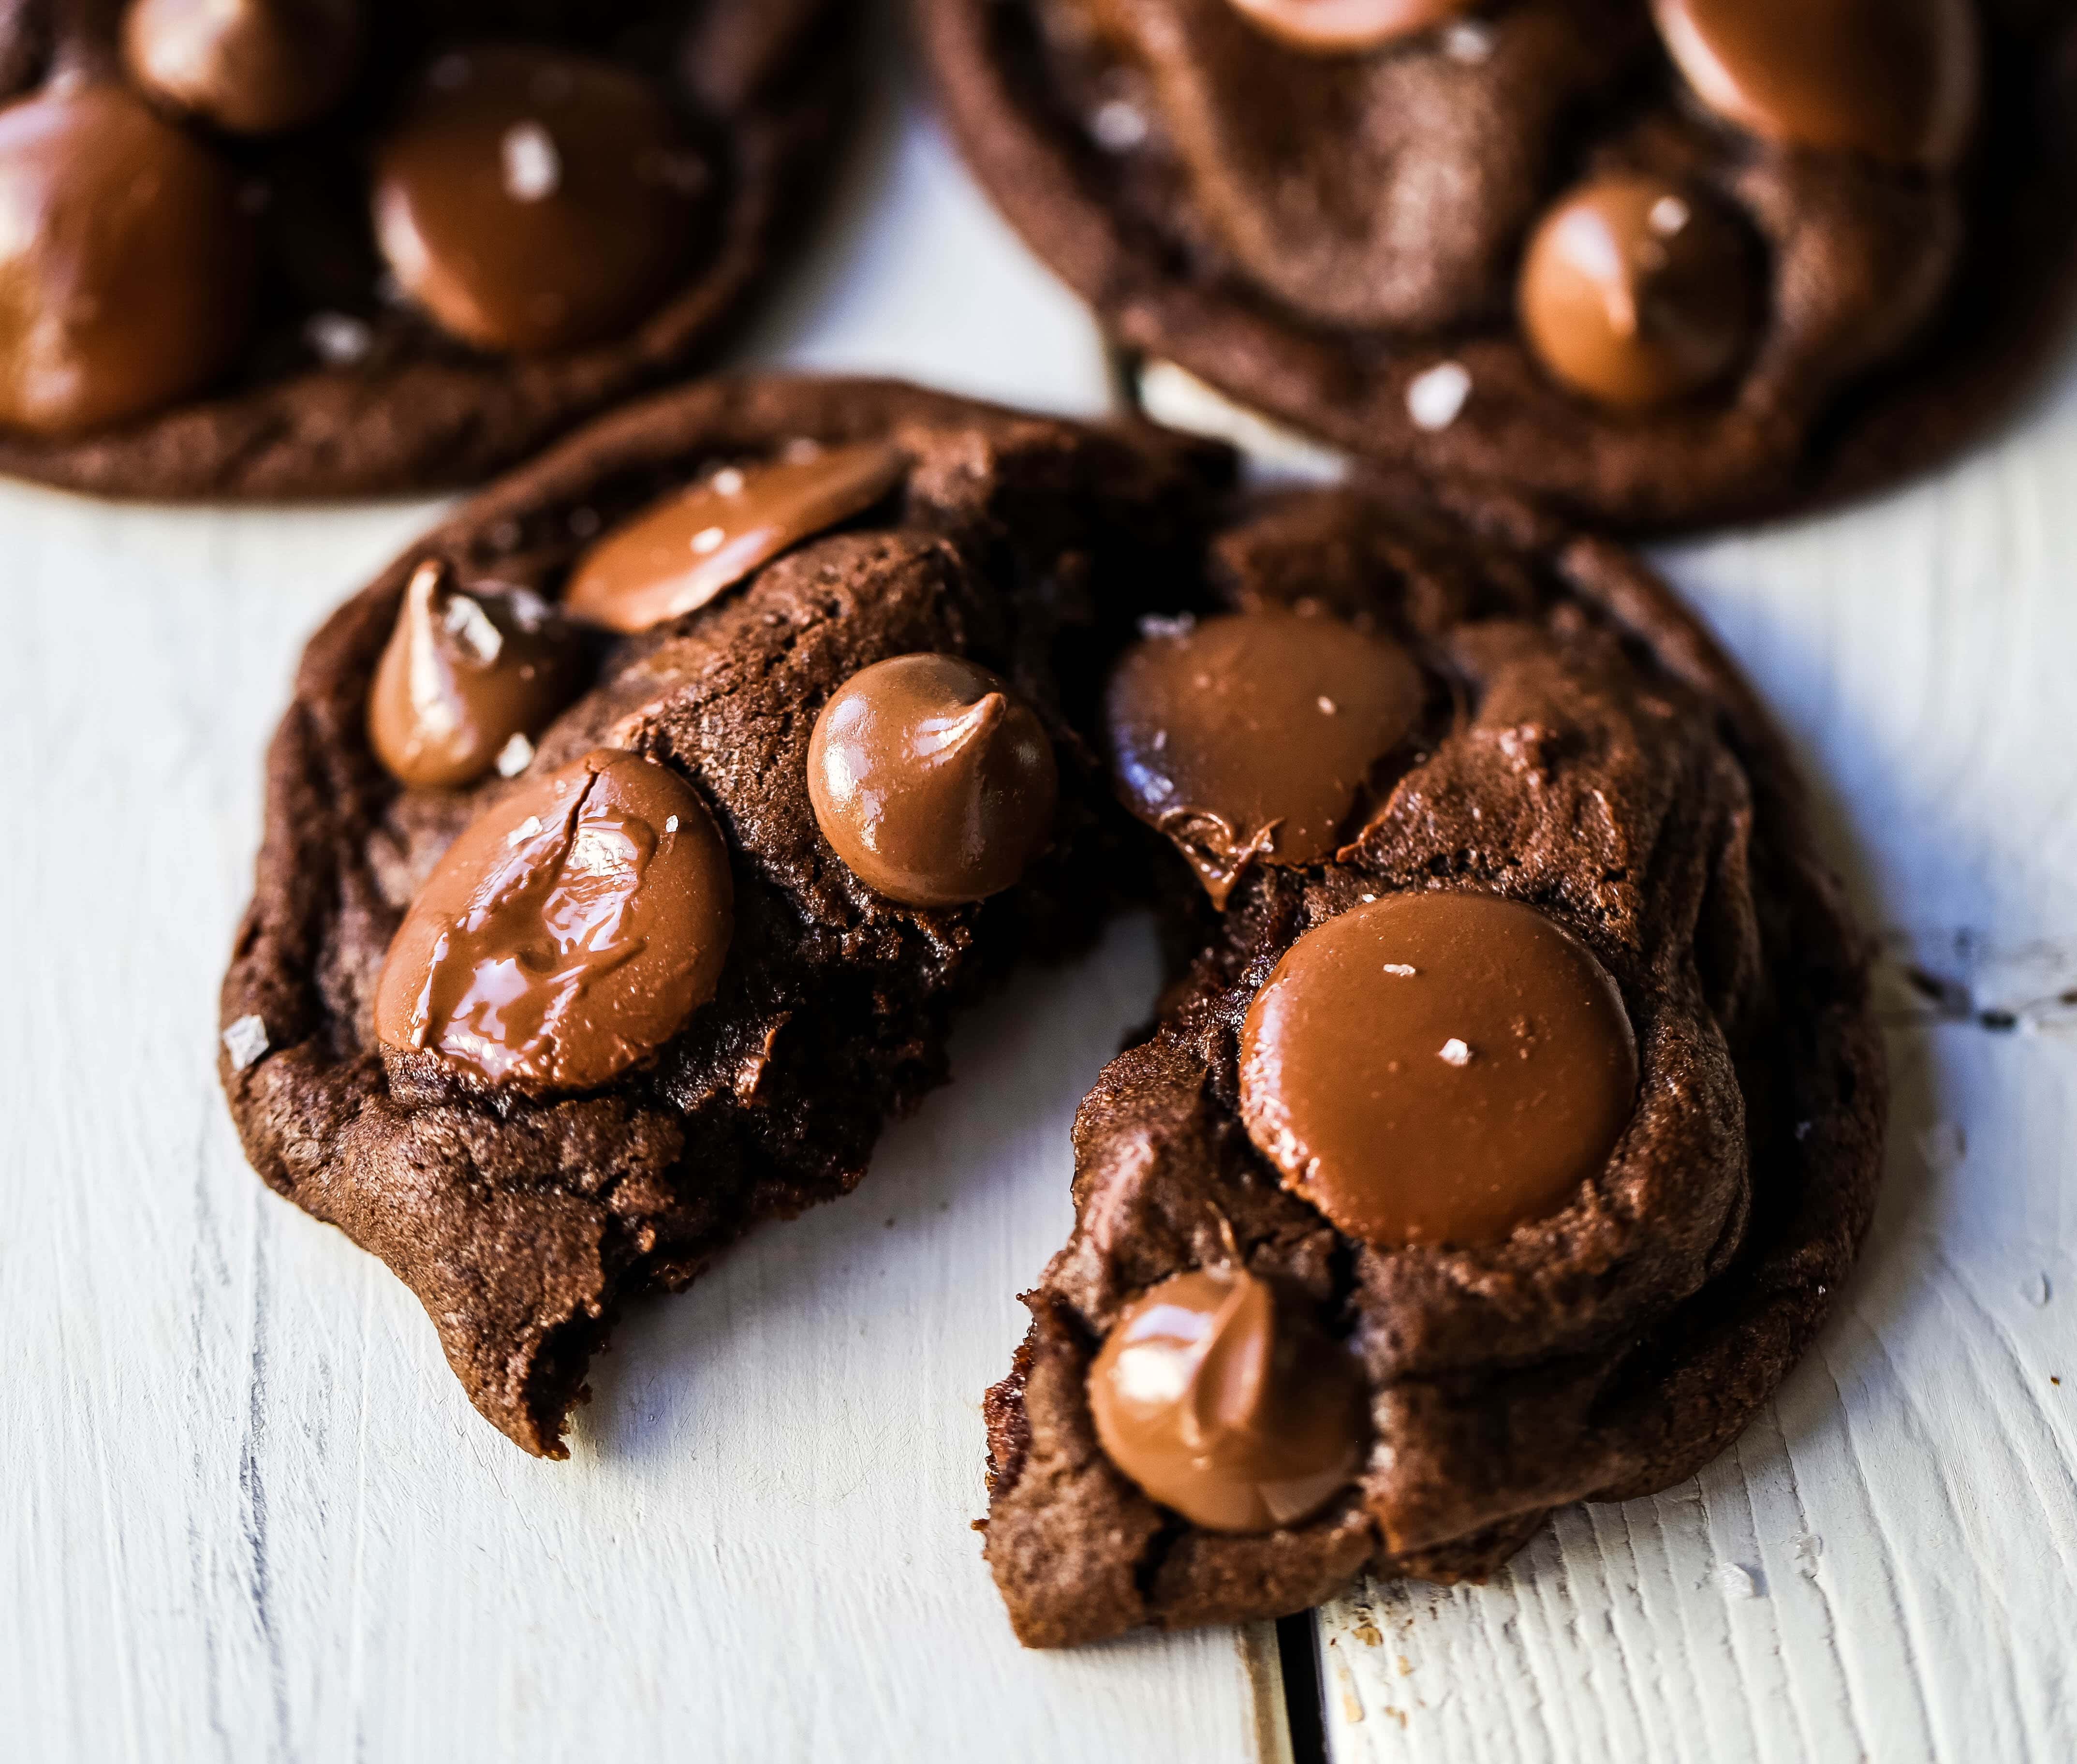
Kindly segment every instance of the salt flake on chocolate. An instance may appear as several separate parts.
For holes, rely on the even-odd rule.
[[[524,734],[515,732],[499,751],[495,761],[496,769],[502,776],[511,778],[524,771],[534,758],[535,750],[533,743]]]
[[[525,121],[507,129],[500,144],[505,191],[517,202],[536,202],[553,195],[560,185],[562,168],[560,154],[548,131],[538,122]]]
[[[222,1039],[235,1071],[243,1071],[255,1063],[268,1050],[269,1044],[268,1033],[262,1017],[250,1013],[236,1020],[223,1033]]]
[[[1468,371],[1459,363],[1446,360],[1415,377],[1408,385],[1405,406],[1416,426],[1430,433],[1447,428],[1461,412],[1471,393],[1472,382]]]
[[[1446,1063],[1460,1068],[1467,1065],[1472,1059],[1472,1050],[1462,1038],[1452,1038],[1445,1042],[1438,1055]]]

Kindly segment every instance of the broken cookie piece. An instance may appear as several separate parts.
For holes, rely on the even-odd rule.
[[[1764,712],[1688,613],[1630,555],[1506,500],[1396,486],[1280,495],[1243,510],[1212,543],[1207,628],[1301,605],[1421,679],[1409,730],[1380,727],[1340,765],[1330,843],[1256,851],[1208,897],[1192,826],[1170,824],[1169,941],[1189,952],[1151,1034],[1109,1065],[1077,1115],[1073,1233],[1027,1300],[1034,1321],[1009,1376],[989,1393],[988,1558],[1019,1637],[1031,1645],[1069,1645],[1132,1629],[1272,1618],[1321,1602],[1365,1572],[1446,1580],[1491,1573],[1560,1504],[1650,1493],[1690,1476],[1737,1435],[1811,1340],[1867,1228],[1879,1166],[1886,1084],[1861,938],[1812,842],[1798,783]],[[1130,654],[1111,680],[1107,717],[1137,755],[1197,740],[1201,707],[1261,688],[1214,676],[1176,699]],[[1306,824],[1317,775],[1259,771],[1250,822]],[[1278,689],[1293,705],[1331,678],[1326,648]],[[1206,664],[1244,677],[1253,651],[1236,645]],[[1138,811],[1143,787],[1128,768],[1119,787]]]

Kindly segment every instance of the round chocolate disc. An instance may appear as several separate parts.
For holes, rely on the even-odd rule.
[[[519,787],[470,826],[452,846],[407,911],[386,955],[374,1001],[377,1038],[389,1050],[429,1051],[475,1080],[534,1090],[571,1090],[600,1085],[662,1046],[716,991],[733,930],[732,882],[726,845],[701,800],[674,771],[631,754],[603,749]]]
[[[826,450],[805,443],[795,456],[747,469],[727,468],[651,507],[598,540],[578,562],[563,593],[563,605],[575,616],[622,633],[636,633],[701,607],[782,552],[872,506],[901,481],[907,462],[899,450],[884,443],[869,443]]]
[[[1189,1271],[1161,1282],[1127,1307],[1106,1338],[1088,1374],[1088,1397],[1099,1441],[1109,1459],[1149,1496],[1209,1531],[1258,1533],[1304,1522],[1355,1479],[1368,1433],[1366,1392],[1355,1357],[1288,1304],[1263,1280],[1237,1269]]]
[[[130,91],[112,83],[55,88],[0,108],[0,424],[48,436],[71,435],[139,417],[202,389],[227,365],[243,339],[251,300],[254,248],[231,168],[207,148],[160,118]]]
[[[122,36],[123,56],[133,80],[148,93],[232,133],[260,135],[289,130],[316,120],[342,99],[356,71],[363,28],[359,0],[136,0],[125,16]]]
[[[955,656],[921,653],[890,659],[862,669],[833,695],[816,720],[808,758],[810,800],[820,829],[848,867],[872,888],[905,905],[936,909],[980,901],[1014,884],[1050,838],[1059,784],[1052,745],[1038,718],[991,672]]]
[[[576,635],[547,605],[523,591],[460,591],[450,585],[443,564],[429,560],[409,584],[371,688],[368,711],[370,743],[387,769],[402,783],[413,787],[455,787],[474,782],[496,768],[510,773],[522,770],[532,757],[531,740],[584,684]]]
[[[1522,329],[1549,372],[1570,388],[1611,407],[1642,410],[1696,393],[1722,379],[1747,352],[1759,322],[1761,306],[1756,253],[1738,221],[1712,201],[1657,177],[1617,175],[1594,181],[1569,193],[1546,214],[1530,240],[1520,274],[1517,298]]]
[[[1971,139],[1980,100],[1982,45],[1974,0],[1652,0],[1655,15],[1668,51],[1701,101],[1735,123],[1770,139],[1908,165],[1945,166],[1957,160]]]
[[[1584,945],[1534,908],[1496,897],[1461,892],[1396,895],[1354,909],[1305,934],[1284,956],[1246,1014],[1241,1046],[1241,1109],[1250,1136],[1285,1181],[1347,1235],[1379,1246],[1480,1244],[1504,1239],[1517,1225],[1560,1209],[1606,1162],[1634,1112],[1639,1074],[1634,1038],[1616,984]]]
[[[1363,52],[1424,31],[1467,10],[1473,0],[1230,0],[1236,9],[1266,31],[1292,47],[1310,52],[1332,54]]]
[[[664,294],[684,260],[698,224],[700,195],[712,193],[710,171],[681,150],[668,109],[651,82],[612,64],[552,50],[512,46],[477,46],[446,54],[432,64],[403,120],[377,151],[373,206],[378,243],[404,291],[456,337],[486,350],[537,353],[570,349],[622,331],[640,318]]]
[[[1330,618],[1277,609],[1222,615],[1147,636],[1127,652],[1112,674],[1105,701],[1109,738],[1122,797],[1135,814],[1174,838],[1220,905],[1251,860],[1298,866],[1321,862],[1335,851],[1372,768],[1415,728],[1423,703],[1420,668],[1401,646]]]

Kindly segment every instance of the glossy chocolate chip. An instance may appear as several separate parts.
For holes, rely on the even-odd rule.
[[[601,539],[578,562],[564,592],[563,604],[573,615],[614,630],[634,634],[701,607],[781,553],[874,505],[901,480],[906,463],[901,451],[882,443],[824,449],[806,443],[791,458],[747,468],[728,468],[652,506]]]
[[[1726,119],[1766,138],[1829,151],[1854,152],[1897,164],[1942,166],[1953,163],[1968,144],[1979,107],[1983,47],[1974,0],[1653,0],[1655,16],[1669,52],[1700,99]]]
[[[712,818],[690,786],[664,765],[603,748],[559,771],[528,781],[477,819],[456,839],[410,906],[389,948],[377,989],[374,1026],[382,1046],[401,1053],[430,1053],[472,1082],[535,1091],[582,1089],[603,1084],[660,1049],[716,991],[734,928],[732,884],[726,849]]]
[[[251,296],[254,248],[231,168],[207,148],[154,114],[139,98],[112,83],[60,86],[0,109],[0,424],[44,435],[72,435],[146,414],[204,388],[227,365],[243,339]]]
[[[1108,734],[1121,795],[1134,813],[1172,837],[1220,905],[1250,862],[1307,866],[1335,851],[1373,766],[1412,731],[1422,710],[1423,686],[1419,668],[1401,645],[1326,616],[1267,609],[1214,618],[1150,634],[1126,653],[1112,675],[1105,699]]]
[[[1247,1013],[1241,1043],[1241,1109],[1251,1138],[1297,1192],[1348,1235],[1379,1246],[1484,1244],[1565,1206],[1605,1163],[1634,1109],[1639,1074],[1634,1035],[1616,984],[1584,944],[1534,909],[1493,896],[1449,892],[1387,897],[1310,930],[1285,954]]]
[[[1694,394],[1722,380],[1750,350],[1760,314],[1757,250],[1739,222],[1713,199],[1657,177],[1614,175],[1577,187],[1547,212],[1530,240],[1519,278],[1517,303],[1522,329],[1547,370],[1567,387],[1617,410],[1644,410]]]
[[[1292,47],[1312,53],[1344,54],[1373,49],[1425,31],[1467,10],[1473,0],[1230,0],[1235,9],[1263,30]]]
[[[1013,885],[1050,839],[1059,784],[1051,743],[1036,715],[989,671],[955,656],[920,653],[889,659],[861,670],[835,693],[816,719],[808,759],[810,799],[819,827],[847,867],[872,888],[905,905],[935,908],[978,901]]]
[[[354,79],[361,44],[362,22],[359,0],[136,0],[124,17],[122,53],[133,81],[150,95],[231,133],[262,135],[289,130],[317,120],[339,103]]]
[[[414,574],[370,689],[368,722],[371,744],[387,769],[402,783],[414,787],[456,787],[475,782],[494,768],[516,774],[532,759],[532,740],[581,687],[584,672],[577,636],[545,602],[522,590],[457,589],[443,564],[429,560]]]
[[[681,145],[664,98],[647,80],[613,64],[543,48],[481,45],[451,52],[431,64],[402,120],[377,150],[373,206],[378,243],[404,292],[452,334],[483,349],[527,354],[567,350],[626,331],[653,309],[686,260],[713,184],[710,171]]]
[[[1109,1459],[1147,1494],[1201,1528],[1223,1533],[1260,1533],[1302,1523],[1351,1483],[1359,1467],[1368,1431],[1366,1394],[1356,1360],[1262,1279],[1236,1269],[1191,1271],[1162,1281],[1127,1307],[1105,1341],[1088,1375],[1088,1396],[1099,1440]]]

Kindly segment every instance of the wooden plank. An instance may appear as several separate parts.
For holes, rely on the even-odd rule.
[[[431,504],[277,513],[118,509],[0,485],[0,579],[9,615],[0,678],[16,850],[0,873],[0,912],[19,938],[0,1038],[1,1325],[11,1348],[0,1410],[17,1485],[0,1529],[0,1694],[10,1755],[40,1760],[762,1757],[1238,1761],[1287,1757],[1272,1631],[1217,1632],[1040,1657],[1016,1647],[966,1521],[982,1511],[980,1392],[1006,1368],[1024,1321],[1015,1300],[1068,1230],[1072,1109],[1156,986],[1151,934],[1130,924],[1075,968],[1028,977],[958,1038],[955,1085],[893,1134],[859,1196],[749,1244],[692,1293],[629,1321],[561,1466],[521,1458],[468,1408],[414,1301],[377,1265],[265,1192],[243,1165],[214,1082],[214,991],[256,842],[260,754],[303,634],[433,514]],[[1109,393],[1101,349],[1072,302],[1014,252],[911,106],[883,110],[830,234],[758,351],[801,364],[922,371],[941,383],[1063,408],[1101,409]]]

